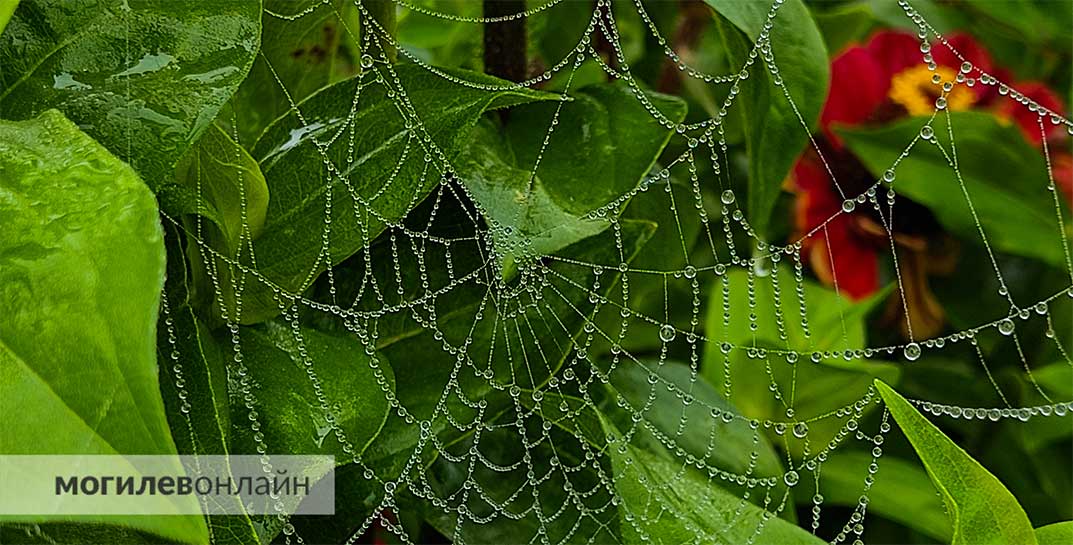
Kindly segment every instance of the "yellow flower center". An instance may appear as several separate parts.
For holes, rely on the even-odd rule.
[[[953,111],[966,110],[977,100],[975,94],[963,85],[955,84],[956,73],[953,69],[943,66],[937,66],[933,72],[923,65],[918,65],[906,69],[894,75],[888,95],[890,99],[904,107],[909,114],[914,116],[931,114],[936,109],[936,99],[941,96],[943,85],[948,82],[954,87],[946,94],[946,108]],[[935,74],[939,76],[937,84],[934,78]]]

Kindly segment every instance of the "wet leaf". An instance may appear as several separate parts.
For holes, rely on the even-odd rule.
[[[899,394],[882,381],[877,380],[875,384],[889,411],[920,457],[933,483],[942,496],[952,523],[954,545],[1019,543],[1029,545],[1035,545],[1037,541],[1027,516],[1014,497],[1001,482],[931,423]]]
[[[0,454],[176,454],[157,380],[155,325],[164,278],[165,255],[155,198],[134,172],[55,110],[48,110],[34,120],[0,123],[0,216],[4,226],[0,249],[0,414],[20,416],[0,420]],[[58,520],[118,524],[179,541],[198,543],[208,538],[202,517],[67,516]],[[59,519],[48,515],[32,516],[0,516],[4,522],[44,523]],[[196,508],[196,500],[188,498],[173,501]]]
[[[22,0],[0,39],[0,111],[6,119],[27,119],[49,108],[56,108],[121,159],[130,163],[154,192],[170,182],[174,164],[210,124],[247,73],[259,47],[261,8],[259,0],[171,0],[164,2],[130,2],[123,0],[84,0],[73,6],[68,0]]]

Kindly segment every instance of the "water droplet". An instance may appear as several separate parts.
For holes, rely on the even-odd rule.
[[[695,278],[697,271],[695,267],[691,265],[686,266],[683,272],[685,278],[690,279]]]
[[[931,126],[926,125],[920,129],[920,137],[926,140],[930,140],[934,136],[934,132]]]
[[[804,422],[800,422],[795,424],[793,428],[793,435],[798,438],[803,438],[807,436],[808,432],[808,426]]]
[[[973,66],[970,62],[966,61],[961,64],[960,69],[961,73],[966,74],[967,74],[972,70]]]
[[[373,59],[371,55],[366,54],[362,56],[360,62],[362,68],[367,70],[373,66]]]
[[[668,324],[664,324],[659,331],[659,335],[660,339],[664,342],[669,342],[673,341],[676,335],[676,330],[672,325]]]
[[[889,169],[884,172],[883,177],[884,181],[889,183],[894,181],[896,176],[894,169]]]
[[[735,200],[735,195],[733,191],[727,188],[721,195],[721,202],[726,205],[732,204]]]
[[[903,354],[906,359],[910,361],[915,361],[920,357],[921,353],[921,348],[916,342],[906,345],[903,351]]]
[[[856,204],[853,199],[845,199],[842,204],[842,210],[847,213],[852,212],[855,208]]]
[[[784,481],[787,486],[792,487],[798,483],[799,479],[799,474],[795,470],[791,470],[784,475]]]
[[[1014,332],[1015,328],[1015,324],[1011,319],[1007,318],[999,322],[998,327],[999,332],[1006,336],[1010,335]]]

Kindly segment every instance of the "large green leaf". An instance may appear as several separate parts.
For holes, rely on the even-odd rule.
[[[59,109],[112,152],[130,163],[154,191],[168,182],[175,162],[209,125],[247,73],[260,44],[260,0],[171,0],[163,2],[122,0],[87,0],[74,5],[66,0],[22,0],[0,40],[0,113],[6,118],[27,119],[50,107]]]
[[[162,364],[159,369],[161,389],[169,422],[179,453],[187,455],[228,455],[231,423],[225,358],[229,357],[189,304],[189,284],[185,253],[181,251],[180,232],[177,225],[168,225],[164,242],[169,250],[165,285],[166,303],[162,302],[162,310],[157,333],[157,352]],[[262,535],[266,527],[261,520],[275,521],[276,517],[259,517],[241,514],[237,515],[211,515],[206,518],[211,542],[215,545],[263,543]],[[229,501],[241,503],[241,499],[233,498]]]
[[[555,426],[545,432],[540,431],[541,415],[556,417],[562,415],[558,408],[550,408],[546,415],[543,408],[528,416],[524,430],[511,425],[514,418],[513,411],[497,423],[497,429],[482,432],[478,443],[470,437],[447,449],[457,456],[465,456],[470,447],[478,448],[481,459],[476,461],[472,472],[466,471],[466,466],[442,458],[429,469],[437,497],[451,498],[446,508],[427,505],[424,510],[425,519],[455,543],[491,544],[496,543],[530,543],[545,537],[551,543],[618,543],[618,510],[611,500],[614,490],[606,483],[611,468],[601,460],[586,460],[586,453],[592,453],[594,449],[582,447],[583,438]],[[522,432],[532,437],[545,433],[548,439],[532,445],[523,445]],[[457,495],[469,478],[481,494]],[[466,515],[460,524],[453,509],[465,500]],[[550,394],[545,400],[557,404],[565,399]],[[493,509],[491,502],[501,505],[500,509]],[[571,398],[568,402],[579,403],[579,399]],[[485,460],[497,467],[486,467]]]
[[[1047,525],[1035,529],[1035,534],[1039,545],[1060,545],[1073,543],[1073,521],[1065,521]]]
[[[132,169],[114,157],[56,110],[48,110],[34,120],[0,123],[0,221],[4,226],[0,249],[0,414],[9,415],[0,422],[0,454],[176,454],[157,383],[155,332],[160,290],[163,286],[165,259],[156,203],[152,195]],[[208,538],[202,517],[97,517],[71,517],[64,520],[103,521],[125,525],[180,541],[203,542]],[[45,522],[48,516],[18,518],[23,522]]]
[[[621,527],[625,541],[629,543],[651,542],[664,544],[702,542],[736,544],[745,542],[814,545],[824,543],[819,538],[794,524],[773,516],[739,496],[728,493],[693,471],[688,465],[670,462],[663,458],[631,446],[623,448],[613,446],[607,450],[612,462],[615,488],[620,498]],[[606,422],[608,437],[612,440],[618,433]],[[776,506],[782,501],[782,493],[771,499]],[[756,488],[752,493],[763,494],[763,488]]]
[[[357,339],[335,336],[304,327],[295,332],[291,325],[281,321],[271,321],[254,328],[241,328],[240,334],[243,358],[246,363],[256,410],[262,423],[260,430],[265,444],[276,454],[333,454],[340,465],[360,455],[378,434],[386,419],[390,408],[387,395],[395,390],[394,375],[384,356],[378,354],[374,363]],[[243,415],[233,419],[234,449],[244,454],[256,454],[257,439],[255,431],[247,423],[241,381],[232,384],[232,410]],[[337,436],[332,420],[353,448],[348,453]]]
[[[953,544],[1002,544],[1015,543],[1033,545],[1037,543],[1030,521],[1014,497],[1001,482],[930,422],[899,394],[878,378],[875,383],[889,411],[920,457],[933,483],[941,493],[953,526]]]
[[[298,106],[298,111],[278,119],[259,139],[252,154],[259,160],[271,195],[263,232],[255,242],[256,269],[263,278],[289,293],[300,293],[310,286],[320,272],[354,254],[386,228],[386,222],[397,222],[440,182],[442,161],[431,149],[433,144],[451,161],[465,144],[468,132],[484,111],[536,100],[557,99],[555,95],[524,89],[489,91],[454,82],[413,64],[373,69],[363,75],[323,89]],[[271,289],[263,282],[250,280],[243,293],[243,323],[257,323],[278,313],[278,305]],[[499,79],[463,71],[450,71],[452,76],[485,84],[503,84]],[[330,243],[322,254],[324,234],[330,225]],[[405,91],[408,107],[401,106],[399,96]],[[248,255],[241,261],[252,268]],[[330,224],[326,203],[330,196]],[[401,112],[413,107],[405,119]],[[329,163],[335,173],[329,177]],[[381,76],[387,84],[376,82]]]
[[[573,100],[560,106],[556,126],[550,125],[558,105],[539,103],[514,109],[505,125],[498,132],[491,123],[483,124],[457,165],[460,176],[485,215],[494,224],[493,234],[504,269],[509,270],[515,260],[527,261],[551,253],[605,229],[610,225],[607,220],[589,217],[589,213],[619,198],[635,188],[654,163],[674,132],[656,121],[626,83],[591,85],[571,94]],[[646,98],[669,119],[680,122],[685,116],[685,104],[680,99],[648,92]]]
[[[702,378],[693,375],[691,369],[682,363],[672,362],[643,361],[623,363],[612,372],[610,378],[615,400],[601,409],[622,431],[633,425],[641,435],[652,435],[659,439],[657,452],[682,450],[677,455],[690,455],[712,467],[737,474],[749,473],[758,478],[779,477],[775,491],[780,495],[785,489],[781,477],[784,472],[776,452],[765,435],[754,441],[757,432],[744,419],[735,418],[729,422],[712,416],[712,409],[718,410],[720,414],[737,415],[737,411]],[[641,412],[644,420],[632,425],[631,419],[636,412]],[[629,410],[624,412],[618,408],[619,397],[628,404]],[[722,482],[724,487],[737,492],[739,487]],[[682,396],[690,397],[689,404],[683,404]],[[750,498],[755,502],[763,498]],[[652,383],[652,373],[657,379]],[[665,446],[668,441],[673,447]]]
[[[940,499],[935,493],[928,477],[917,464],[913,464],[885,453],[877,462],[879,470],[872,485],[867,491],[869,515],[877,515],[897,522],[943,542],[949,542],[951,535],[951,527]],[[841,449],[830,454],[820,469],[820,493],[823,497],[824,505],[835,505],[855,508],[865,490],[865,476],[869,475],[868,466],[874,461],[871,453]],[[814,492],[810,487],[797,487],[799,501],[809,502]]]
[[[231,263],[241,254],[249,255],[251,242],[263,231],[269,200],[268,188],[258,163],[218,125],[213,124],[180,161],[175,170],[175,186],[159,195],[163,207],[185,214],[184,223],[188,235],[186,253],[190,263],[192,304],[196,307],[222,306],[232,318],[236,307],[235,292],[225,283],[221,288],[222,303],[218,298],[213,280],[227,280],[233,273]]]
[[[1071,234],[1060,232],[1053,196],[1046,188],[1049,182],[1045,160],[1040,152],[1027,143],[1015,127],[1001,123],[993,115],[977,112],[952,112],[936,117],[933,123],[935,137],[949,155],[955,147],[960,181],[939,147],[923,141],[917,143],[906,158],[900,161],[893,186],[896,191],[928,207],[945,227],[963,239],[982,244],[977,218],[991,247],[1004,252],[1038,259],[1061,268],[1066,266],[1063,245]],[[879,176],[893,165],[908,143],[919,134],[928,118],[909,118],[881,128],[840,130],[844,142],[875,176]],[[952,147],[948,135],[948,123],[952,123],[954,142]],[[1063,212],[1067,229],[1071,224],[1067,207]]]
[[[325,86],[357,74],[359,62],[356,42],[359,26],[356,19],[358,12],[355,2],[348,0],[333,0],[329,3],[318,0],[263,0],[265,13],[262,19],[261,49],[246,78],[239,87],[231,104],[233,108],[241,142],[251,146],[270,123],[290,110],[292,102],[298,103]],[[290,16],[299,13],[306,13],[295,19],[285,19],[277,15]]]
[[[19,0],[10,0],[0,5],[0,33],[2,33],[19,3]]]
[[[769,71],[768,62],[762,53],[749,69],[749,78],[740,83],[741,93],[735,106],[743,117],[749,161],[749,182],[747,196],[747,211],[751,226],[762,236],[767,232],[770,218],[785,179],[798,155],[808,142],[810,129],[818,118],[827,93],[830,73],[825,42],[808,9],[801,0],[786,0],[778,8],[770,30],[765,29],[772,3],[731,0],[704,0],[731,24],[719,22],[731,67],[736,69],[744,66],[754,45],[762,35],[767,33],[777,77]]]
[[[883,291],[870,300],[854,303],[840,297],[834,291],[805,280],[802,287],[807,319],[802,318],[796,280],[788,267],[779,267],[764,277],[738,267],[728,273],[730,326],[724,325],[724,295],[721,279],[711,288],[705,330],[711,341],[705,347],[702,374],[747,417],[787,421],[787,408],[794,409],[793,420],[805,421],[825,415],[852,404],[866,396],[875,376],[896,381],[901,371],[894,365],[868,360],[855,351],[865,348],[865,317],[885,295]],[[845,423],[842,419],[829,416],[808,424],[808,440],[813,445],[825,445]],[[814,352],[834,353],[833,357],[825,356],[816,364],[810,358]],[[791,440],[789,446],[800,453],[803,442]],[[772,395],[771,384],[777,385],[781,400]],[[752,329],[750,314],[755,315],[756,331]],[[845,360],[845,350],[850,350],[852,361]],[[732,351],[724,353],[724,343],[729,343]],[[775,297],[776,285],[779,293],[778,306]],[[756,307],[750,308],[750,298]],[[729,393],[725,386],[729,378]]]

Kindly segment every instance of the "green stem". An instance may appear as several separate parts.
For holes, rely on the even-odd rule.
[[[380,26],[394,39],[396,38],[396,7],[393,0],[363,0],[363,5],[365,9]],[[390,62],[397,62],[397,50],[393,46],[375,38],[375,31],[363,25],[362,32],[372,32],[374,37],[370,42],[375,45],[382,44],[385,49],[384,54]]]

